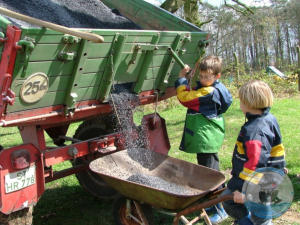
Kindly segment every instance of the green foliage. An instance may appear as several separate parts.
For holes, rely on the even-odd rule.
[[[269,85],[272,90],[275,97],[282,97],[293,96],[297,94],[298,92],[298,86],[297,75],[293,74],[289,74],[286,79],[280,78],[279,76],[271,74],[269,75],[264,71],[260,71],[262,72],[257,72],[252,75],[240,75],[238,84],[233,75],[226,75],[228,76],[222,78],[222,81],[225,85],[231,92],[234,96],[238,97],[238,89],[241,85],[250,80],[261,80],[265,82]]]

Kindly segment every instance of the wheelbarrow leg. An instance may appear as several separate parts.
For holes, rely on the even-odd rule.
[[[226,195],[213,199],[206,202],[201,203],[197,205],[189,207],[177,213],[174,219],[173,224],[174,225],[178,225],[179,219],[180,217],[197,211],[202,211],[202,213],[204,209],[217,204],[218,203],[229,200],[233,200],[233,194],[229,194],[227,195]],[[205,217],[208,218],[209,221],[208,215],[207,217]]]
[[[198,221],[203,218],[206,224],[207,225],[212,225],[212,223],[210,221],[209,217],[206,212],[204,208],[203,210],[202,208],[200,216],[195,217],[193,220],[189,221],[183,216],[180,217],[181,221],[184,217],[185,220],[184,221],[185,225],[192,225]]]
[[[205,209],[200,210],[202,211],[200,215],[201,216],[198,216],[191,220],[192,221],[187,220],[185,216],[184,215],[180,216],[180,220],[186,225],[192,225],[198,221],[203,218],[206,224],[207,225],[212,225],[212,223],[210,221],[209,217],[206,212]]]
[[[207,225],[212,225],[211,221],[210,221],[209,217],[206,212],[205,209],[202,209],[201,217],[202,217]]]
[[[138,214],[140,218],[142,221],[142,225],[149,225],[147,220],[141,208],[139,203],[133,200],[135,206]]]

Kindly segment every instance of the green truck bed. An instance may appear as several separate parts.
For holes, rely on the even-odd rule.
[[[137,94],[156,90],[162,98],[174,84],[180,68],[170,53],[170,48],[181,58],[183,62],[192,66],[203,53],[208,34],[202,31],[193,25],[186,22],[159,8],[141,0],[106,0],[102,2],[112,8],[116,8],[125,16],[146,30],[79,29],[103,36],[104,43],[96,43],[41,27],[20,27],[21,35],[17,43],[19,48],[16,54],[10,88],[15,94],[13,106],[4,102],[0,108],[2,108],[2,125],[8,124],[8,122],[18,119],[22,122],[14,122],[21,124],[28,118],[46,113],[50,115],[55,110],[52,106],[60,106],[64,108],[63,113],[66,115],[77,107],[79,103],[93,101],[93,104],[104,104],[109,98],[109,94],[115,85],[126,84],[130,91]],[[7,28],[13,25],[4,17],[0,15],[0,26],[3,38],[7,37]],[[4,53],[6,42],[0,46],[0,51]],[[33,77],[37,74],[42,74],[38,81]],[[1,70],[1,76],[8,71]],[[2,65],[4,59],[0,57]]]

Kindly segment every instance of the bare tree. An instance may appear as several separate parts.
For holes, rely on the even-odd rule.
[[[199,13],[199,4],[202,5],[204,1],[200,0],[165,0],[161,5],[161,7],[173,13],[174,13],[179,9],[183,7],[184,9],[184,16],[186,20],[198,26],[199,27],[203,26],[203,25],[212,21],[212,19],[209,19],[205,21],[202,21],[200,16]],[[251,9],[246,5],[238,0],[231,0],[236,3],[234,4],[228,4],[226,0],[224,0],[224,2],[226,6],[235,10],[238,12],[243,13],[241,14],[253,13]]]

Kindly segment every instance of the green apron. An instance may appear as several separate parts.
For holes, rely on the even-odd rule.
[[[224,139],[225,129],[225,124],[224,119],[222,115],[212,119],[209,119],[200,114],[187,114],[185,125],[183,140],[184,151],[190,153],[217,153],[222,145]]]

